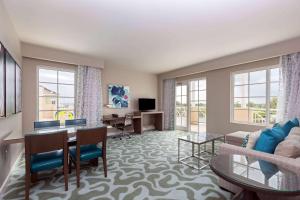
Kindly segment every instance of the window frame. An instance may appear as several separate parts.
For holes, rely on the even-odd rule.
[[[175,125],[176,129],[181,130],[187,130],[188,128],[188,121],[189,121],[188,117],[189,113],[188,115],[189,108],[188,103],[189,99],[188,92],[188,82],[184,81],[180,81],[182,82],[176,82],[175,89],[176,90],[177,86],[180,86],[181,90],[181,95],[177,95],[176,91],[175,92]],[[187,114],[186,112],[187,116],[186,126],[182,126],[182,116],[181,119],[181,124],[179,125],[177,125],[176,113],[177,103],[176,105],[177,100],[176,102],[177,97],[180,97],[181,101],[181,106],[182,104],[182,100],[183,96],[186,97],[187,103],[186,102]],[[182,95],[182,86],[186,86],[186,91],[187,89],[186,93],[187,91],[186,95]]]
[[[198,133],[199,131],[199,124],[203,124],[205,125],[205,129],[207,132],[207,101],[208,103],[207,96],[207,77],[205,76],[191,79],[189,79],[188,83],[189,89],[188,87],[189,95],[189,100],[188,104],[189,110],[189,121],[188,128],[191,133],[191,118],[192,112],[197,112],[198,114],[198,122],[197,120],[198,128]],[[205,103],[205,114],[206,112],[205,122],[200,122],[199,119],[199,114],[200,110],[199,109],[199,105],[197,111],[191,111],[191,107],[190,103],[192,102],[196,102],[197,101],[192,101],[191,94],[193,92],[194,92],[197,91],[198,93],[198,99],[197,103],[203,102],[204,101]],[[198,90],[191,90],[191,82],[193,81],[197,81],[198,85]],[[199,81],[205,81],[205,89],[199,89]],[[204,92],[205,94],[205,100],[201,100],[200,99],[200,92]]]
[[[249,69],[243,70],[234,71],[230,73],[230,123],[251,125],[260,126],[266,127],[264,126],[272,125],[272,123],[270,123],[270,89],[271,83],[270,70],[273,69],[279,68],[280,70],[280,65],[269,65],[271,66],[267,66]],[[261,70],[266,70],[266,83],[265,81],[266,87],[266,92],[265,96],[266,100],[266,121],[264,124],[258,123],[253,123],[249,121],[249,112],[248,115],[248,122],[246,122],[234,120],[234,89],[236,85],[235,86],[234,79],[234,75],[238,74],[254,72],[259,71],[263,71]],[[249,80],[250,78],[248,74],[248,81],[247,85],[249,85],[261,84],[259,83],[250,84]],[[251,97],[250,96],[250,91],[248,87],[248,97],[247,95],[248,101]],[[249,106],[248,109],[249,111]]]
[[[74,69],[62,67],[48,66],[40,65],[36,67],[37,84],[36,91],[37,92],[36,99],[37,105],[36,116],[36,120],[39,121],[40,121],[40,111],[46,111],[44,112],[51,111],[73,111],[74,115],[74,119],[76,115],[76,107],[75,109],[76,99],[75,95],[76,93],[76,70]],[[56,99],[57,103],[56,110],[40,110],[39,106],[40,102],[40,95],[39,88],[39,84],[41,83],[56,84],[57,86],[57,94]],[[57,71],[57,78],[56,82],[48,82],[44,81],[40,82],[39,75],[40,68],[41,69]],[[74,97],[66,97],[64,96],[60,97],[59,94],[59,85],[72,85],[74,88]],[[70,84],[66,83],[67,84],[61,83],[59,83],[59,78],[58,73],[61,72],[70,72],[74,74],[74,84]],[[74,99],[74,108],[72,109],[59,109],[59,99],[62,98],[67,98]]]

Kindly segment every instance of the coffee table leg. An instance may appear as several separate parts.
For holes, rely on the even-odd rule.
[[[212,140],[212,156],[214,156],[215,152],[215,140]]]
[[[201,147],[200,149],[200,144],[198,144],[198,155],[200,158],[200,151]],[[198,160],[198,170],[200,167],[200,159],[196,159]]]
[[[192,143],[192,157],[194,157],[194,143]]]
[[[178,162],[180,162],[180,139],[178,139]]]

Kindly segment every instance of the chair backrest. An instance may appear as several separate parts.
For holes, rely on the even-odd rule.
[[[131,125],[132,123],[132,122],[134,115],[133,113],[127,113],[125,116],[124,123],[125,127],[127,125]]]
[[[86,123],[86,119],[74,119],[72,120],[65,120],[65,124],[66,126],[75,125],[86,125],[87,121]]]
[[[76,133],[77,147],[80,147],[81,145],[96,144],[103,142],[102,147],[104,147],[106,146],[107,134],[107,128],[105,127],[100,127],[98,128],[82,129],[78,129]]]
[[[54,120],[52,121],[35,121],[34,124],[34,129],[46,128],[51,127],[60,126],[60,121],[58,120]]]
[[[47,134],[25,135],[25,154],[30,155],[38,153],[41,153],[53,151],[62,149],[67,150],[68,146],[67,142],[68,142],[67,130],[63,131],[61,131]]]

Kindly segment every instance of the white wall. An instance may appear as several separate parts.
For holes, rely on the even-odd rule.
[[[14,144],[7,146],[3,145],[3,140],[2,142],[3,137],[9,133],[16,135],[22,135],[22,113],[17,114],[9,117],[8,118],[0,119],[0,153],[1,151],[0,158],[0,187],[7,176],[12,166],[20,152],[22,145],[18,144]],[[0,1],[0,40],[2,43],[8,50],[12,55],[21,67],[22,60],[20,42],[12,24],[7,14],[2,1]],[[0,198],[1,200],[1,195]]]

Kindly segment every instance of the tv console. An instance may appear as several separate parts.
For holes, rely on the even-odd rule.
[[[160,111],[149,111],[145,112],[136,112],[133,118],[134,132],[142,134],[144,131],[149,130],[157,130],[161,131],[164,130],[164,112]],[[151,128],[146,128],[149,127]]]

